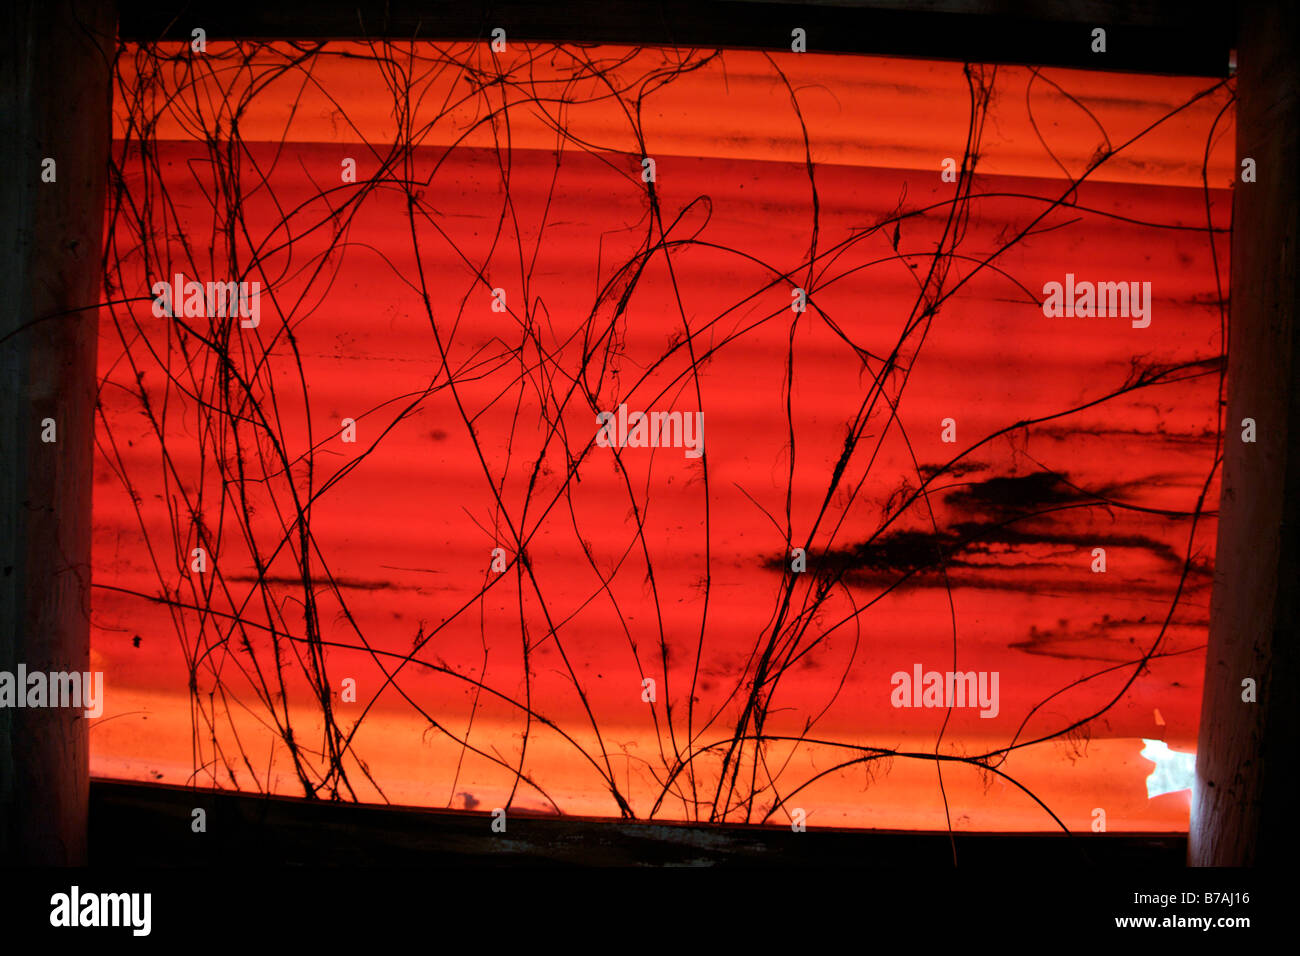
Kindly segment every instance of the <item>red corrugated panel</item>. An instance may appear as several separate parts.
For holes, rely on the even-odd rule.
[[[694,54],[693,70],[646,83],[678,55],[654,50],[521,48],[496,61],[481,48],[419,46],[400,65],[417,79],[409,140],[392,119],[393,93],[372,61],[313,57],[248,95],[250,78],[280,71],[287,50],[269,45],[243,66],[229,46],[192,69],[165,63],[161,95],[116,98],[125,197],[115,199],[112,280],[130,302],[102,321],[100,450],[95,499],[95,663],[108,673],[108,705],[91,736],[96,774],[411,804],[787,823],[796,807],[815,825],[1035,830],[1057,826],[1027,789],[1072,829],[1087,829],[1104,809],[1110,829],[1184,829],[1186,792],[1147,798],[1143,737],[1194,747],[1214,541],[1213,516],[1190,520],[1203,491],[1212,510],[1232,132],[1222,89],[1157,122],[1210,86],[1203,81],[985,69],[994,92],[970,199],[939,175],[944,157],[963,158],[971,107],[961,66],[853,57]],[[261,282],[260,324],[152,315],[149,284],[180,272],[187,280]],[[619,408],[703,415],[703,451],[599,447],[595,414]],[[1077,280],[1150,282],[1149,320],[1044,316],[1044,284]],[[995,708],[900,707],[890,678],[916,668],[999,674]],[[194,135],[229,101],[243,102],[233,153],[227,112],[216,158]],[[127,136],[127,117],[158,116],[147,163]],[[1155,124],[1071,192],[1070,174]],[[777,66],[796,92],[816,172],[810,180],[800,123]],[[122,90],[140,89],[145,71],[143,58],[122,68]],[[791,546],[807,548],[808,571],[788,574]],[[643,147],[629,117],[640,90]],[[809,292],[807,312],[791,311],[793,288]],[[210,567],[192,572],[192,549],[204,546]],[[341,181],[344,158],[356,159],[357,183]],[[654,206],[641,157],[655,159]],[[616,69],[597,82],[579,61]],[[1216,274],[1206,207],[1219,231]]]

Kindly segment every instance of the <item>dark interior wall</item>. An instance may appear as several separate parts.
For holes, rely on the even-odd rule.
[[[96,312],[85,307],[97,301],[109,123],[109,67],[114,19],[112,3],[71,0],[9,0],[0,69],[0,222],[0,448],[0,670],[86,670],[88,663],[89,560]],[[1212,628],[1189,852],[1192,863],[1250,863],[1291,857],[1295,838],[1287,816],[1297,730],[1295,633],[1300,463],[1288,426],[1297,416],[1295,335],[1298,147],[1296,57],[1300,22],[1293,2],[1246,3],[1239,37],[1238,145],[1258,163],[1258,182],[1239,185],[1236,193],[1227,439]],[[88,787],[86,723],[79,710],[0,710],[0,860],[42,863],[83,861]],[[282,4],[264,8],[281,29],[304,36],[325,29],[304,11],[322,11],[341,23],[339,5],[317,4],[286,12]],[[915,42],[940,42],[880,13],[858,12],[875,44],[906,34]],[[1224,35],[1207,41],[1206,17],[1187,16],[1182,50],[1202,51],[1210,72]],[[150,36],[164,5],[129,4],[135,35]],[[213,4],[210,37],[238,26],[227,5]],[[1129,47],[1126,56],[1162,57],[1179,42]],[[1240,421],[1255,418],[1259,440],[1251,446],[1240,442]],[[746,15],[703,3],[697,7],[744,26]],[[1249,676],[1259,683],[1257,703],[1241,701],[1241,680]],[[494,16],[543,16],[518,4],[497,7]],[[49,155],[58,163],[55,183],[41,182],[41,160]],[[41,441],[45,418],[55,420],[57,442]],[[998,23],[984,19],[978,35],[996,38]],[[674,21],[658,16],[655,28],[670,38]],[[634,3],[641,21],[655,11]],[[557,4],[550,17],[575,15]],[[489,11],[474,7],[486,30]],[[805,15],[814,26],[825,11]]]

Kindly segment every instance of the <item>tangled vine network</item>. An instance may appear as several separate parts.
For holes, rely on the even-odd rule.
[[[122,44],[118,51],[97,432],[96,647],[145,641],[157,682],[188,698],[193,784],[339,800],[515,808],[705,822],[778,823],[919,769],[951,829],[953,774],[1009,789],[1043,826],[1070,830],[1069,817],[1016,772],[1018,754],[1057,745],[1075,760],[1161,665],[1203,653],[1222,422],[1227,184],[1211,182],[1211,151],[1231,123],[1231,82],[1214,82],[1120,136],[1047,71],[951,65],[965,95],[965,140],[952,144],[953,176],[909,171],[816,160],[827,134],[811,114],[835,99],[835,88],[795,80],[795,54],[538,44],[275,42]],[[1162,248],[1201,282],[1143,338],[1125,322],[1044,319],[1037,267],[1104,273],[1107,235],[1129,248]],[[942,670],[1002,669],[1002,711],[991,721],[949,705],[927,715],[891,706],[889,676],[919,661]],[[1107,180],[1107,171],[1193,112],[1202,117],[1201,189],[1154,191]],[[702,413],[701,454],[598,443],[597,416],[620,408]],[[154,284],[187,280],[259,283],[260,322],[155,308]],[[771,133],[728,157],[727,109],[673,92],[705,76],[760,91]],[[1025,109],[1050,177],[981,173],[1003,109]],[[1032,105],[1043,95],[1074,104],[1071,132],[1091,144],[1083,163],[1067,157]],[[1048,599],[1109,613],[1055,629],[1030,624]],[[924,129],[862,112],[852,123],[866,135],[923,137]],[[1107,575],[1088,569],[1093,544],[1111,548]],[[1005,316],[1022,316],[1024,332],[988,340]],[[665,146],[665,113],[695,107]],[[1116,553],[1143,567],[1116,588]],[[940,421],[951,416],[957,441],[940,441]]]

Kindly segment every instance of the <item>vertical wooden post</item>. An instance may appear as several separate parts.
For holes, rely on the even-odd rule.
[[[88,671],[89,659],[91,503],[97,312],[102,286],[103,225],[110,131],[110,78],[116,26],[114,4],[90,0],[9,0],[0,56],[0,268],[0,671]],[[0,862],[61,865],[85,863],[88,786],[88,725],[81,708],[0,708]],[[53,182],[43,181],[44,159],[54,159]]]
[[[1238,39],[1237,180],[1234,193],[1226,440],[1210,633],[1189,838],[1189,862],[1196,865],[1234,866],[1293,862],[1297,844],[1291,784],[1300,740],[1297,604],[1300,599],[1300,359],[1296,333],[1300,158],[1300,12],[1291,0],[1243,3]],[[1241,182],[1241,160],[1255,160],[1256,182]],[[1249,417],[1256,422],[1257,442],[1243,442],[1242,421]],[[1243,701],[1244,679],[1256,682],[1256,702]]]

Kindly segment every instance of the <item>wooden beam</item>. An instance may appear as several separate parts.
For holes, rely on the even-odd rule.
[[[91,502],[97,311],[102,279],[103,214],[108,167],[110,86],[114,23],[111,4],[85,0],[10,0],[0,75],[0,243],[0,446],[0,672],[86,672],[89,664]],[[0,860],[31,864],[62,865],[85,862],[88,789],[87,721],[80,707],[0,707]]]
[[[1238,160],[1254,159],[1256,182],[1237,182],[1234,191],[1226,438],[1210,633],[1189,841],[1189,861],[1199,865],[1237,866],[1270,863],[1294,864],[1297,842],[1291,802],[1300,725],[1297,614],[1300,597],[1300,353],[1296,333],[1300,204],[1296,181],[1300,171],[1300,14],[1292,0],[1247,3],[1240,28],[1237,129]],[[1257,432],[1254,443],[1243,441],[1243,419],[1253,419]],[[1256,685],[1254,702],[1244,700],[1247,679]]]
[[[1227,75],[1232,23],[1226,4],[1203,0],[1171,6],[1091,0],[1079,8],[1054,0],[1041,15],[1037,5],[994,0],[946,0],[917,6],[888,2],[818,4],[743,0],[494,0],[435,2],[423,0],[284,0],[247,6],[231,0],[193,0],[182,5],[172,0],[121,0],[121,36],[132,41],[190,40],[193,28],[203,28],[208,39],[255,38],[337,39],[374,38],[454,40],[487,40],[495,27],[505,28],[509,39],[551,42],[601,42],[711,47],[742,47],[790,51],[792,29],[805,29],[808,52],[865,54],[1207,76]],[[1106,29],[1106,53],[1092,52],[1092,29]]]
[[[493,833],[491,813],[404,807],[381,807],[95,779],[91,788],[91,850],[96,866],[238,866],[246,870],[271,865],[514,865],[661,866],[733,864],[795,866],[866,865],[914,870],[952,867],[954,840],[959,864],[976,868],[1097,866],[1179,866],[1185,857],[1186,838],[1180,834],[1015,834],[873,831],[813,827],[799,834],[786,827],[641,822],[510,813],[504,833]],[[205,832],[194,832],[194,809],[204,809]]]

